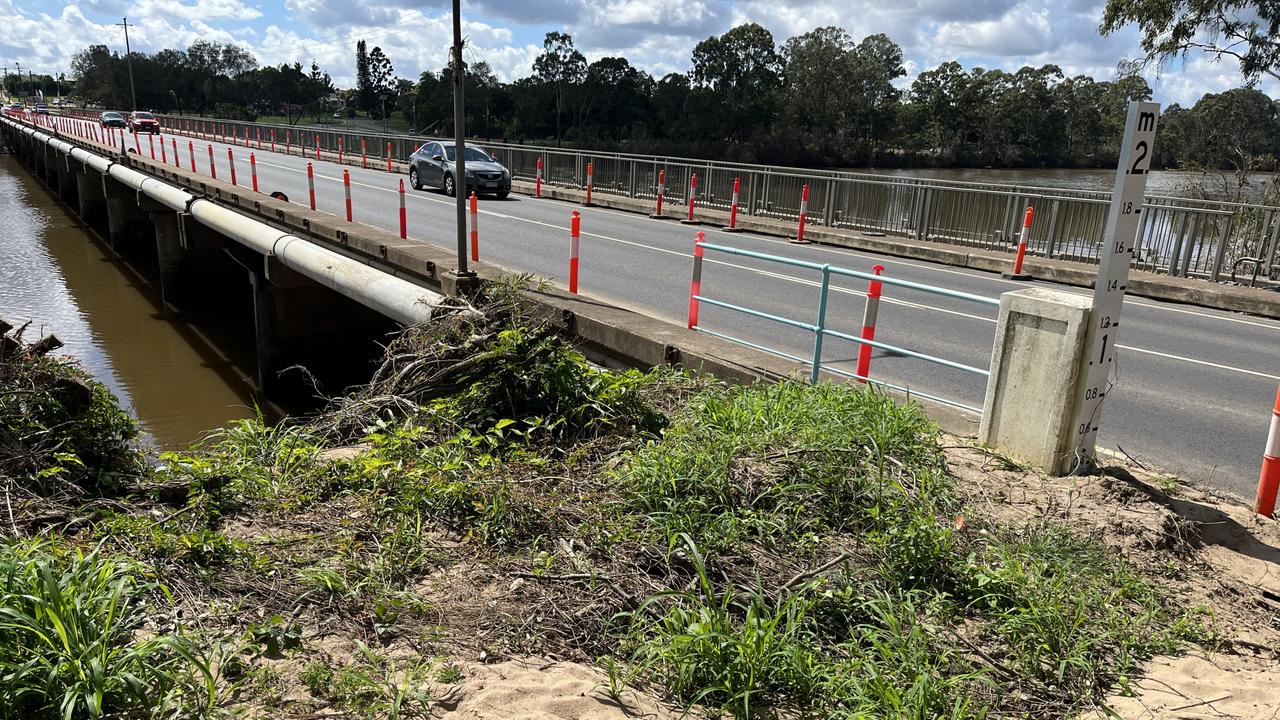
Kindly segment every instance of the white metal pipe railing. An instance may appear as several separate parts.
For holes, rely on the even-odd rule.
[[[310,279],[403,324],[410,325],[428,321],[445,300],[445,296],[381,271],[208,200],[133,169],[112,159],[101,156],[35,129],[6,118],[0,121],[40,142],[45,144],[177,212],[187,213],[198,222],[264,255],[273,256],[284,265]]]

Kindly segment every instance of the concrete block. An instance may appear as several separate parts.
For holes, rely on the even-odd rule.
[[[978,436],[979,442],[1052,474],[1064,474],[1072,468],[1075,432],[1072,426],[1079,384],[1085,380],[1081,369],[1090,314],[1091,298],[1042,288],[1028,288],[1002,294],[989,379]]]

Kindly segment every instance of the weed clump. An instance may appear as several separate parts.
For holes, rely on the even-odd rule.
[[[0,482],[27,493],[43,496],[113,493],[139,473],[141,454],[133,441],[139,436],[137,423],[118,403],[107,388],[69,359],[48,356],[62,344],[52,336],[29,345],[23,342],[21,329],[7,336],[10,326],[0,322]]]
[[[0,717],[19,719],[60,718],[78,720],[83,718],[160,716],[195,717],[211,710],[215,697],[215,678],[195,643],[180,634],[160,631],[153,625],[158,609],[151,600],[166,593],[161,585],[141,578],[142,569],[125,560],[94,551],[86,553],[39,541],[0,544],[0,670]]]

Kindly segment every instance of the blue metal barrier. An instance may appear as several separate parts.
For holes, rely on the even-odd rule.
[[[795,259],[699,241],[696,247],[702,250],[755,259],[820,272],[821,278],[818,305],[814,322],[806,322],[731,303],[704,295],[701,291],[700,252],[696,253],[694,282],[691,286],[689,327],[696,331],[801,363],[810,366],[810,383],[817,383],[823,370],[839,376],[864,381],[980,414],[982,409],[950,399],[919,392],[906,387],[860,375],[823,363],[823,342],[827,336],[896,353],[987,378],[991,371],[889,343],[862,338],[825,327],[831,279],[833,275],[867,280],[983,305],[999,306],[999,299],[831,265]],[[697,322],[697,305],[702,303],[813,333],[813,348],[811,357],[807,358],[702,327]]]

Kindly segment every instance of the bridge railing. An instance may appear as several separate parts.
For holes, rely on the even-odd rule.
[[[1105,227],[1108,192],[885,176],[867,173],[804,169],[481,141],[518,179],[533,180],[541,159],[544,185],[585,189],[587,162],[592,163],[593,193],[653,201],[660,171],[666,170],[666,206],[687,205],[692,175],[697,174],[697,207],[728,212],[735,178],[741,181],[739,215],[793,222],[798,218],[802,186],[811,186],[807,222],[812,226],[880,234],[1012,253],[1026,206],[1037,208],[1027,251],[1033,255],[1097,264]],[[1280,274],[1280,207],[1152,195],[1144,201],[1149,211],[1141,227],[1134,269],[1220,281],[1241,258],[1258,258],[1264,278]],[[370,161],[385,161],[389,144],[391,159],[402,162],[421,144],[431,138],[348,127],[303,127],[160,115],[163,126],[172,131],[243,135],[246,127],[255,139],[259,128],[265,138],[274,128],[278,145],[288,134],[294,146],[313,151],[317,143],[326,156],[338,152],[340,141],[347,156],[359,154],[363,139]]]
[[[907,385],[897,384],[870,374],[870,349],[874,348],[893,356],[918,360],[982,378],[983,388],[991,375],[990,369],[931,354],[899,344],[873,339],[881,285],[984,306],[999,307],[999,299],[887,276],[879,273],[880,267],[869,273],[826,263],[818,263],[705,242],[700,232],[696,244],[688,323],[690,329],[772,354],[809,367],[809,381],[816,384],[824,373],[903,391],[918,397],[979,414],[983,409],[956,398],[926,393]],[[818,294],[812,321],[768,312],[758,307],[749,307],[713,297],[706,292],[702,272],[702,256],[708,252],[733,256],[818,274]],[[711,329],[699,321],[698,308],[703,305],[723,309],[777,326],[805,332],[812,336],[812,354],[805,357],[725,331]],[[831,322],[830,313],[833,277],[866,280],[878,289],[867,293],[855,293],[867,297],[863,336],[858,336],[835,329],[837,325],[850,326],[849,317]],[[823,350],[829,340],[860,348],[856,355],[865,350],[868,362],[859,361],[857,368],[850,367],[851,359],[833,359]],[[871,323],[872,331],[868,336],[865,325]]]

